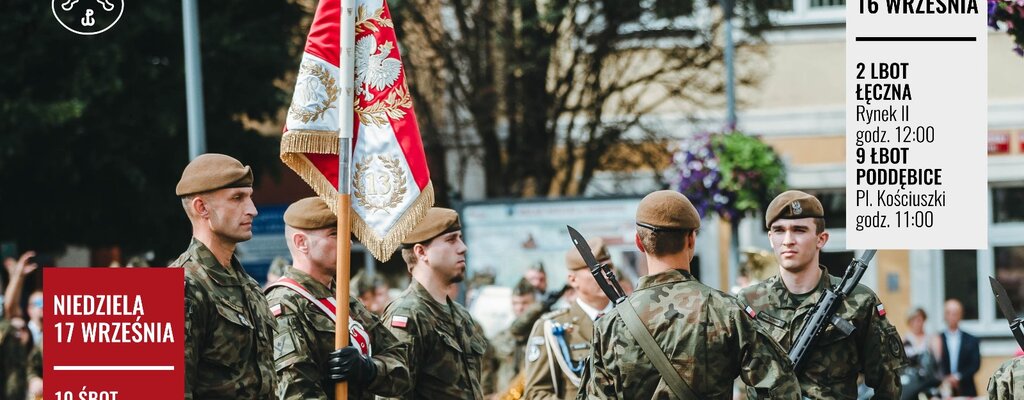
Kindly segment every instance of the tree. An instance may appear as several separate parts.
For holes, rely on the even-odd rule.
[[[667,132],[643,117],[670,108],[689,113],[721,104],[714,95],[723,92],[722,49],[718,44],[721,19],[717,7],[708,8],[688,0],[577,1],[573,0],[395,0],[390,3],[403,44],[414,98],[436,186],[443,188],[448,164],[464,167],[473,158],[483,164],[487,197],[580,195],[599,170],[611,167],[635,167],[646,164],[663,168],[670,158],[666,146],[629,146],[633,152],[625,161],[620,151],[610,151],[625,143],[660,143]],[[747,34],[738,47],[751,48],[767,25],[765,2],[745,2],[738,5],[737,14]],[[458,158],[451,164],[443,158],[452,149]],[[751,84],[753,76],[741,76],[739,84]]]
[[[173,189],[188,158],[181,11],[180,1],[156,0],[129,2],[120,21],[106,33],[87,37],[68,32],[51,16],[50,1],[8,1],[1,7],[6,20],[0,25],[0,54],[5,62],[0,65],[0,143],[0,241],[15,241],[23,248],[58,250],[68,243],[92,246],[121,246],[126,252],[155,250],[160,263],[183,250],[190,231]],[[277,166],[278,138],[260,136],[249,122],[268,120],[289,103],[291,94],[274,83],[297,66],[304,32],[299,23],[305,11],[293,2],[256,2],[237,0],[223,0],[215,2],[199,2],[199,13],[208,151],[227,153],[253,166],[258,175]]]

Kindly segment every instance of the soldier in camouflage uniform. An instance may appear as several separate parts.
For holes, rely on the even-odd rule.
[[[267,285],[267,300],[276,319],[274,346],[276,371],[279,379],[277,397],[282,400],[319,399],[335,399],[335,382],[343,379],[349,382],[349,398],[372,400],[374,395],[399,396],[409,389],[409,373],[405,364],[406,348],[354,296],[349,298],[351,345],[347,349],[335,350],[334,280],[336,273],[337,239],[337,217],[319,197],[310,197],[298,201],[289,206],[284,215],[286,240],[294,263],[277,282]]]
[[[771,202],[766,213],[766,222],[772,247],[780,266],[779,274],[741,291],[740,299],[750,306],[749,310],[767,328],[774,339],[785,349],[791,347],[809,312],[827,287],[838,284],[841,279],[830,275],[826,269],[818,264],[820,250],[828,240],[821,203],[814,196],[798,191],[786,191]],[[886,318],[884,308],[875,294],[864,285],[858,285],[839,307],[836,315],[850,322],[856,328],[848,335],[831,324],[821,333],[807,353],[797,373],[804,397],[815,399],[857,399],[858,374],[863,374],[867,385],[874,389],[874,399],[899,399],[901,392],[900,372],[906,363],[902,341],[895,328]]]
[[[24,348],[17,337],[15,330],[7,319],[0,317],[0,399],[24,399],[26,395],[26,354]]]
[[[749,316],[733,297],[698,282],[689,272],[700,218],[690,201],[678,192],[664,190],[651,193],[639,203],[636,215],[636,245],[646,258],[649,274],[641,278],[635,291],[626,301],[634,307],[641,321],[677,373],[699,399],[732,399],[735,378],[739,377],[756,392],[747,399],[799,399],[799,387],[786,354],[767,334],[758,322]],[[591,376],[580,391],[578,399],[624,399],[637,400],[674,398],[674,394],[628,328],[620,311],[624,303],[596,321],[589,371]]]
[[[611,310],[610,302],[590,272],[586,263],[574,247],[566,253],[566,267],[569,272],[567,282],[575,291],[577,296],[568,309],[552,311],[542,316],[534,326],[530,336],[526,355],[524,399],[550,400],[561,399],[574,399],[579,389],[582,370],[590,350],[595,320]],[[593,239],[588,242],[598,262],[610,263],[610,258],[602,239]]]
[[[395,336],[408,345],[408,362],[412,383],[412,390],[401,398],[435,400],[483,398],[481,379],[482,358],[488,345],[482,331],[463,306],[454,302],[446,293],[450,284],[460,282],[465,278],[465,259],[466,247],[461,237],[461,228],[457,214],[453,209],[431,208],[423,219],[403,241],[402,254],[412,274],[412,281],[407,289],[385,309],[383,320]]]
[[[1010,400],[1017,399],[1024,395],[1024,357],[1016,357],[1003,363],[996,371],[990,379],[988,383],[988,395],[990,400]]]
[[[519,341],[509,328],[498,333],[490,342],[493,349],[491,360],[485,363],[483,374],[484,386],[491,386],[497,391],[502,391],[518,384],[521,392],[522,383],[521,370],[523,366],[526,344],[525,336]],[[536,293],[533,287],[525,279],[521,279],[512,292],[512,310],[515,317],[521,316],[525,310],[536,302]]]
[[[252,223],[257,211],[251,199],[253,176],[251,168],[228,156],[210,153],[197,157],[184,170],[176,190],[193,228],[193,237],[187,250],[171,263],[171,267],[185,268],[185,399],[268,399],[274,395],[276,380],[273,364],[273,318],[258,283],[244,270],[234,255],[236,244],[250,239]]]
[[[559,301],[567,290],[568,286],[549,292],[546,291],[547,285],[546,272],[543,263],[537,262],[526,269],[525,278],[535,290],[537,301],[530,306],[526,308],[522,314],[517,316],[512,322],[508,330],[511,335],[515,337],[517,341],[526,341],[535,323],[539,320],[542,315],[551,311],[555,308],[564,308]]]

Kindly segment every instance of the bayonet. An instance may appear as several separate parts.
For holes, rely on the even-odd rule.
[[[568,232],[575,247],[582,257],[587,266],[604,293],[606,294],[613,304],[617,304],[625,299],[626,297],[613,272],[607,264],[600,263],[593,254],[593,252],[586,240],[577,230],[567,225]]]

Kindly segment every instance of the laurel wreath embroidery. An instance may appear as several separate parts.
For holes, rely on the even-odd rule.
[[[374,201],[365,193],[363,179],[368,171],[372,163],[372,156],[364,157],[361,161],[356,164],[356,169],[353,179],[353,185],[354,189],[353,194],[356,198],[359,205],[367,209],[367,211],[372,212],[379,210],[389,214],[388,210],[392,209],[401,204],[407,192],[407,180],[398,158],[394,157],[387,157],[383,155],[374,156],[382,163],[390,175],[392,182],[392,190],[388,199],[379,201]]]
[[[288,112],[294,117],[301,120],[305,123],[319,120],[330,108],[334,108],[337,100],[339,91],[335,80],[327,69],[320,65],[315,63],[306,61],[300,64],[300,75],[304,74],[309,74],[315,76],[324,87],[327,97],[319,104],[315,106],[313,110],[304,109],[293,103]]]
[[[404,81],[403,84],[394,88],[385,99],[377,102],[365,108],[361,107],[357,104],[355,110],[362,124],[381,126],[389,124],[389,119],[394,120],[402,120],[408,113],[404,110],[412,108],[412,98]]]
[[[394,26],[391,19],[383,17],[384,8],[382,7],[377,9],[372,16],[367,15],[365,5],[361,5],[358,7],[356,19],[357,23],[355,32],[357,36],[364,33],[371,32],[378,32],[380,29],[375,25],[379,24],[381,27],[393,28]]]

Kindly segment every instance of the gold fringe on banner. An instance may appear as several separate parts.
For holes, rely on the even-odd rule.
[[[434,204],[434,195],[431,182],[429,181],[417,198],[390,229],[385,237],[380,238],[358,214],[353,213],[351,230],[377,259],[383,262],[388,261],[407,234],[411,232]]]
[[[286,153],[338,154],[338,135],[337,131],[324,131],[302,130],[300,131],[290,131],[284,134],[281,141],[281,157],[283,161]]]
[[[338,139],[336,131],[318,131],[305,130],[287,132],[282,136],[280,159],[285,164],[298,174],[337,215],[337,190],[309,160],[303,153],[326,154],[338,154]],[[415,227],[434,203],[433,183],[429,181],[411,205],[395,223],[384,238],[379,237],[361,217],[358,213],[351,212],[351,231],[376,259],[385,262],[392,256],[404,237]]]

